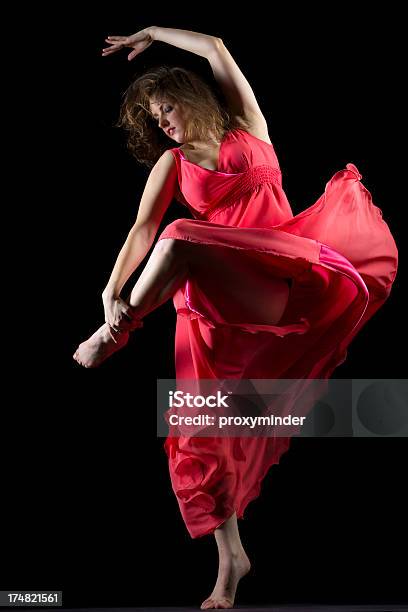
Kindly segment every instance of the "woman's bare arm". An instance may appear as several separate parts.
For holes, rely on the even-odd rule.
[[[177,171],[173,155],[170,151],[165,151],[151,171],[146,184],[140,203],[136,220],[119,254],[106,287],[103,294],[110,298],[117,298],[126,282],[145,257],[152,245],[163,217],[174,196],[177,183]]]
[[[128,46],[133,49],[127,57],[130,61],[145,50],[155,41],[161,41],[173,45],[206,58],[212,51],[217,39],[213,36],[189,31],[185,30],[152,26],[139,31],[129,36],[107,36],[106,41],[112,46],[102,49],[102,55],[106,57]]]
[[[226,99],[230,110],[234,116],[242,117],[249,120],[265,121],[251,86],[228,50],[221,38],[190,31],[153,26],[145,29],[152,39],[168,43],[206,58],[210,63],[214,76]]]
[[[222,91],[227,102],[230,113],[236,118],[242,118],[254,130],[263,134],[268,138],[267,122],[260,108],[253,90],[251,86],[222,40],[218,38],[212,51],[207,57],[212,69],[214,76]]]
[[[217,43],[217,38],[213,36],[186,30],[170,28],[166,28],[155,26],[144,29],[151,36],[152,40],[164,42],[206,58],[212,53]]]

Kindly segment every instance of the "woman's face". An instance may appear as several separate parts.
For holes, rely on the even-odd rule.
[[[160,129],[162,129],[168,137],[179,143],[184,143],[185,120],[183,118],[181,110],[178,104],[169,102],[168,100],[156,101],[158,100],[150,100],[150,109],[153,117]]]

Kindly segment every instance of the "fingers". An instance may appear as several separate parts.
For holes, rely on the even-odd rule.
[[[133,318],[133,310],[131,306],[120,298],[115,300],[113,305],[109,308],[105,308],[105,322],[114,332],[119,333],[128,327],[128,324],[132,322]]]
[[[108,36],[105,40],[105,41],[110,43],[111,44],[118,42],[122,42],[128,39],[128,37],[126,36]]]
[[[115,331],[108,323],[108,327],[109,333],[112,339],[116,344],[117,342],[117,338],[114,336],[113,331]]]
[[[150,36],[146,35],[143,30],[141,33],[138,33],[131,36],[108,36],[104,41],[112,46],[102,49],[102,56],[108,56],[126,47],[134,48],[128,55],[128,60],[132,60],[139,54],[151,45],[153,41]]]
[[[102,55],[104,56],[112,54],[125,47],[128,42],[128,36],[110,36],[105,39],[105,41],[112,46],[102,49]]]
[[[124,330],[122,328],[126,329],[127,325],[127,323],[132,322],[132,316],[128,313],[130,312],[123,312],[121,317],[117,318],[113,321],[108,321],[106,318],[105,321],[111,330],[112,329],[115,333],[118,333]]]
[[[126,327],[127,323],[131,322],[133,320],[131,315],[127,312],[122,312],[121,316],[115,320],[114,325],[117,329],[121,330],[122,326]]]
[[[127,310],[123,312],[124,317],[125,317],[130,320],[132,320],[131,311],[132,310],[128,309]]]
[[[118,310],[116,314],[117,323],[120,324],[120,320],[123,318],[132,319],[131,312],[132,314],[132,307],[125,301],[120,298],[119,297],[118,304]]]
[[[117,325],[117,324],[110,323],[108,320],[105,320],[105,322],[108,326],[109,327],[109,331],[112,337],[113,337],[111,331],[112,330],[117,333],[120,331],[118,326]]]
[[[107,56],[112,54],[120,50],[124,47],[121,43],[120,45],[110,47],[102,49],[102,56]]]
[[[128,55],[128,60],[130,61],[135,58],[138,54],[138,51],[134,50]]]

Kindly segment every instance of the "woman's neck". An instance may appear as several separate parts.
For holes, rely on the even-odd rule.
[[[207,141],[199,140],[191,141],[183,145],[188,148],[196,150],[206,150],[217,147],[221,144],[222,138],[218,141],[214,135],[210,133],[210,137]]]

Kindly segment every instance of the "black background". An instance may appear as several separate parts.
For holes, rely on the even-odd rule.
[[[5,561],[1,589],[63,589],[65,606],[176,605],[200,603],[211,591],[216,575],[216,548],[211,536],[192,541],[184,526],[169,479],[162,439],[156,439],[156,378],[173,378],[175,311],[170,301],[148,317],[127,348],[96,370],[83,370],[70,358],[77,345],[104,321],[101,295],[118,252],[134,219],[148,171],[134,163],[127,151],[123,134],[114,127],[123,93],[133,77],[159,63],[189,67],[212,82],[207,60],[157,41],[131,63],[124,52],[102,59],[105,35],[130,33],[151,25],[181,28],[220,36],[251,83],[268,122],[270,135],[282,167],[284,187],[295,214],[314,203],[333,174],[351,161],[357,166],[392,232],[400,252],[400,267],[391,297],[353,341],[346,362],[335,371],[336,378],[403,378],[407,373],[400,348],[405,346],[405,150],[401,16],[386,7],[366,11],[343,4],[326,9],[251,5],[238,9],[231,5],[178,3],[143,5],[133,3],[108,10],[69,6],[23,14],[28,34],[15,47],[14,112],[3,120],[23,132],[16,139],[18,159],[14,197],[6,202],[12,221],[4,232],[15,239],[6,254],[4,280],[13,291],[4,326],[13,339],[6,346],[8,399],[3,410],[3,557]],[[239,603],[299,602],[362,603],[405,602],[401,553],[406,545],[406,504],[403,493],[406,439],[294,439],[291,450],[265,477],[261,497],[248,506],[246,519],[240,523],[243,542],[253,562],[253,574],[240,585]],[[175,200],[161,226],[187,213]]]

